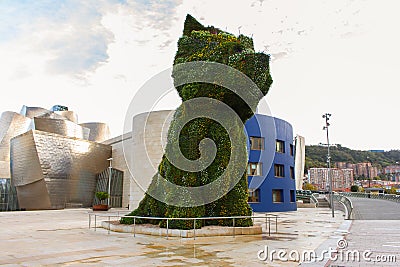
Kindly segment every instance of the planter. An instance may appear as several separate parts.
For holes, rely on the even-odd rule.
[[[92,209],[94,210],[92,211],[108,211],[109,208],[107,204],[96,204],[98,205],[93,205]]]

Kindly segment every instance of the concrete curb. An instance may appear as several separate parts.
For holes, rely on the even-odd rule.
[[[193,229],[189,230],[169,229],[168,232],[168,236],[172,237],[193,238],[194,236],[199,237],[224,236],[245,235],[262,235],[262,227],[257,225],[258,226],[244,227],[232,227],[210,226],[205,226],[199,229],[196,229],[195,234]],[[167,236],[167,228],[161,228],[155,225],[145,224],[138,224],[134,226],[130,225],[121,224],[117,221],[102,221],[101,226],[105,229],[110,229],[110,231],[128,233],[142,234],[156,236]]]

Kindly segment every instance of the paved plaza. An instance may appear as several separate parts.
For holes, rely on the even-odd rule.
[[[171,238],[167,240],[163,237],[139,235],[135,237],[131,234],[111,232],[109,235],[106,230],[100,228],[94,229],[88,229],[88,215],[89,209],[68,209],[64,210],[7,212],[0,213],[2,228],[0,235],[0,247],[2,254],[0,265],[11,266],[31,266],[54,265],[77,266],[85,264],[95,266],[297,266],[298,262],[266,261],[259,260],[257,254],[267,246],[269,250],[276,250],[315,249],[328,239],[335,243],[337,238],[344,233],[336,231],[345,222],[341,212],[332,220],[329,209],[300,209],[296,212],[279,213],[278,228],[278,234],[273,233],[269,236],[265,234],[263,236],[207,237],[192,239]]]
[[[2,256],[0,260],[0,266],[52,266],[56,265],[71,266],[91,265],[96,266],[298,266],[299,262],[292,260],[286,261],[278,260],[276,254],[271,262],[271,252],[280,250],[288,252],[295,251],[300,253],[307,251],[314,251],[318,257],[325,250],[337,247],[338,240],[345,239],[348,245],[346,249],[373,250],[373,256],[397,254],[400,246],[399,221],[391,220],[382,221],[366,220],[345,220],[342,212],[337,210],[335,218],[331,218],[331,210],[323,208],[308,208],[292,212],[278,213],[278,234],[274,233],[274,223],[270,237],[265,233],[261,236],[250,236],[200,237],[195,240],[191,238],[169,238],[154,236],[138,235],[110,232],[102,228],[88,229],[88,209],[73,209],[42,211],[4,212],[0,213],[0,219],[2,227],[0,234]],[[382,263],[350,261],[330,261],[326,256],[325,259],[312,263],[304,263],[300,266],[398,266],[394,263]],[[113,214],[119,212],[123,215],[127,210],[112,210]],[[265,222],[259,219],[256,223],[262,223],[265,231]],[[400,254],[396,258],[400,262]],[[290,258],[286,254],[283,258]]]

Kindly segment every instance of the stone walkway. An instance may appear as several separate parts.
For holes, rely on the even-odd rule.
[[[35,266],[52,265],[79,266],[83,265],[102,266],[250,266],[297,266],[299,262],[274,260],[272,263],[270,258],[262,262],[259,258],[266,257],[263,251],[282,250],[289,252],[293,250],[301,251],[306,250],[315,250],[325,242],[335,245],[338,239],[348,233],[339,229],[342,224],[348,222],[343,220],[343,213],[338,212],[336,218],[331,218],[331,213],[329,209],[300,209],[296,212],[277,213],[280,217],[278,221],[278,234],[257,236],[215,237],[202,237],[195,240],[191,239],[171,238],[167,240],[163,237],[139,235],[135,237],[131,234],[111,232],[109,235],[105,229],[88,229],[88,209],[69,209],[65,210],[12,212],[4,212],[0,213],[1,230],[0,235],[0,249],[2,253],[0,260],[0,266]]]

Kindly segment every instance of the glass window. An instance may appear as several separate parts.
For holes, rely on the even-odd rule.
[[[261,176],[262,174],[262,164],[258,162],[258,163],[249,162],[248,164],[248,168],[247,173],[249,176]]]
[[[280,203],[284,202],[283,199],[283,190],[281,189],[274,189],[272,190],[272,194],[273,202],[276,203]]]
[[[276,152],[283,153],[285,153],[285,145],[284,141],[278,140],[276,140]]]
[[[283,177],[285,176],[284,171],[284,165],[279,164],[275,164],[274,169],[275,177]]]
[[[250,149],[253,150],[264,150],[264,138],[260,137],[250,137]]]
[[[295,191],[296,190],[290,190],[290,202],[296,202]]]
[[[249,189],[249,193],[248,202],[260,202],[260,197],[259,199],[260,194],[260,190],[258,189]]]
[[[295,171],[294,167],[290,167],[290,178],[295,179]]]
[[[294,147],[291,143],[290,146],[290,156],[294,156]]]

